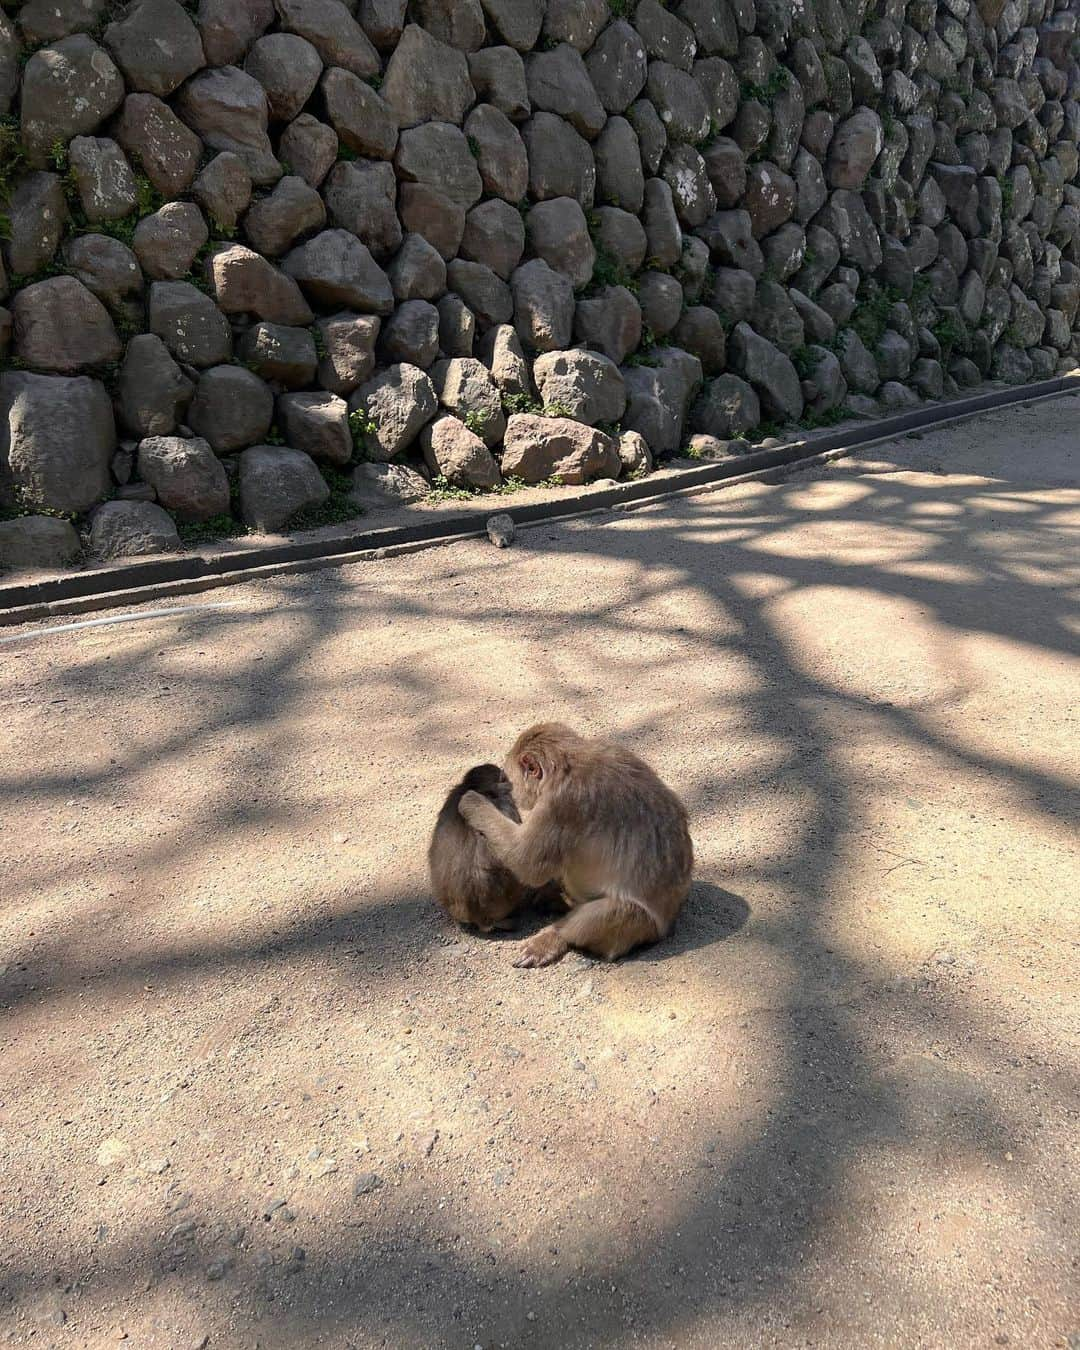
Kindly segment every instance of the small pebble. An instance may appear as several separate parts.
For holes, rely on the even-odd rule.
[[[379,1189],[383,1185],[382,1180],[375,1172],[366,1172],[358,1175],[354,1183],[353,1193],[355,1198],[369,1194]]]

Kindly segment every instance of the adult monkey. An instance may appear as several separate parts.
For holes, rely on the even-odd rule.
[[[689,891],[693,857],[685,807],[642,759],[614,743],[583,738],[561,723],[540,723],[521,733],[504,765],[518,806],[525,815],[521,825],[512,821],[481,795],[469,790],[462,795],[458,809],[469,824],[485,837],[494,856],[528,887],[558,881],[573,912],[529,939],[515,965],[521,967],[548,966],[574,946],[612,961],[638,945],[656,941],[668,933]]]

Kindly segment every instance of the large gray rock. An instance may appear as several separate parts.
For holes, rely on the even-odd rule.
[[[543,7],[530,0],[482,0],[484,11],[495,32],[513,48],[520,52],[530,51],[535,45],[539,36],[543,15]]]
[[[642,313],[640,305],[634,294],[624,286],[610,286],[602,288],[588,298],[578,301],[574,317],[574,335],[576,339],[598,350],[619,366],[639,346],[642,335]]]
[[[288,165],[290,171],[300,176],[313,188],[318,188],[335,162],[338,150],[338,137],[334,130],[308,113],[301,113],[282,133],[279,143],[279,152],[283,165]]]
[[[701,224],[716,210],[716,198],[701,155],[691,146],[679,143],[672,146],[664,159],[661,169],[663,178],[671,187],[674,207],[681,225],[690,230]]]
[[[401,127],[412,127],[431,119],[460,125],[475,96],[466,57],[463,52],[442,42],[414,23],[404,29],[402,36],[389,61],[381,88],[381,96],[394,111]]]
[[[404,27],[407,4],[405,0],[360,0],[357,12],[360,23],[368,37],[380,51],[393,49],[400,39]]]
[[[396,112],[371,86],[350,72],[335,68],[327,71],[322,80],[322,90],[328,117],[341,141],[358,154],[379,159],[392,159],[397,146],[398,136],[398,121]]]
[[[694,78],[705,94],[710,116],[710,132],[727,127],[735,117],[738,109],[740,93],[739,80],[732,66],[726,61],[718,57],[710,57],[695,62],[693,69]]]
[[[623,372],[627,396],[627,408],[621,423],[625,430],[637,431],[644,437],[654,454],[671,454],[682,447],[684,424],[690,407],[701,385],[703,376],[701,364],[697,357],[673,347],[657,349],[653,357],[654,365],[625,368]]]
[[[138,197],[136,180],[127,159],[115,141],[105,138],[75,137],[68,147],[68,163],[79,195],[80,205],[89,223],[117,220],[129,214],[135,209]]]
[[[483,45],[485,34],[484,13],[478,0],[413,0],[416,18],[423,28],[444,43],[466,52],[475,51]]]
[[[466,218],[465,208],[448,198],[436,189],[424,183],[401,183],[398,194],[398,213],[405,232],[416,234],[424,239],[446,260],[453,259],[459,250],[464,233]]]
[[[33,172],[21,177],[7,201],[7,236],[6,256],[8,269],[13,275],[32,276],[52,261],[64,230],[67,218],[67,210],[60,178],[55,173]]]
[[[564,118],[584,137],[591,140],[600,132],[606,119],[606,113],[589,78],[588,72],[579,52],[566,42],[550,50],[533,52],[525,61],[529,97],[533,108],[556,114]]]
[[[482,328],[509,321],[513,313],[513,298],[510,288],[492,269],[483,264],[458,258],[451,261],[447,268],[447,283],[450,290],[460,296],[475,317],[477,324]]]
[[[331,228],[289,252],[283,264],[285,272],[296,280],[307,295],[319,305],[351,308],[361,312],[385,315],[393,311],[394,299],[389,280],[365,246],[349,231]]]
[[[99,300],[73,276],[56,276],[24,287],[12,298],[11,307],[14,324],[14,345],[17,356],[27,366],[41,370],[71,373],[86,367],[100,366],[118,359],[122,347],[108,312]]]
[[[183,418],[194,391],[193,383],[183,373],[159,337],[149,333],[138,335],[130,340],[118,375],[117,410],[123,430],[137,438],[169,436]]]
[[[525,195],[528,187],[528,160],[524,143],[514,125],[504,113],[490,104],[482,104],[472,110],[466,120],[464,129],[468,147],[475,157],[484,191],[516,205]]]
[[[263,441],[268,433],[273,417],[274,402],[272,392],[262,379],[244,367],[230,364],[212,367],[201,374],[187,417],[188,424],[220,454],[228,454]]]
[[[90,134],[119,107],[124,95],[124,81],[109,55],[86,34],[74,34],[32,54],[23,71],[20,108],[20,129],[28,160],[33,167],[40,168],[47,164],[53,146],[58,142],[65,144],[74,136]]]
[[[478,99],[495,107],[513,121],[521,121],[529,115],[531,108],[528,96],[524,65],[521,56],[511,46],[485,48],[469,55],[468,64],[470,77]]]
[[[681,285],[676,278],[665,273],[650,270],[638,278],[638,301],[641,307],[643,322],[656,338],[666,337],[678,323],[684,304],[684,296]]]
[[[18,25],[24,42],[33,47],[56,41],[75,32],[88,31],[98,25],[105,7],[105,0],[29,0],[18,7]],[[14,27],[6,13],[0,26],[5,30],[5,46],[11,44],[17,52],[20,42]]]
[[[654,466],[653,456],[646,441],[639,433],[631,431],[622,433],[619,438],[619,452],[622,469],[622,478],[638,478],[651,471]]]
[[[747,189],[747,158],[742,152],[742,146],[727,136],[717,136],[705,149],[702,157],[705,161],[705,168],[717,199],[717,207],[728,212],[742,200],[742,195]]]
[[[331,392],[344,396],[350,393],[371,375],[375,362],[375,348],[381,322],[376,316],[344,312],[318,319],[317,326],[321,341],[318,375],[320,385]]]
[[[848,395],[848,387],[837,357],[831,350],[812,344],[805,350],[810,369],[810,376],[802,380],[802,390],[807,406],[817,413],[825,412],[842,404]]]
[[[547,0],[543,29],[543,44],[549,46],[562,42],[568,43],[579,52],[585,52],[591,47],[611,14],[607,0]]]
[[[251,177],[242,161],[231,152],[219,152],[198,175],[191,187],[192,196],[208,215],[217,232],[234,230],[239,218],[248,207],[252,192]]]
[[[608,114],[623,113],[638,96],[645,85],[648,67],[645,47],[638,32],[625,19],[617,19],[605,28],[585,58],[587,72],[601,104]]]
[[[142,323],[142,307],[143,275],[133,251],[118,240],[104,235],[84,233],[71,237],[63,247],[63,261],[68,272],[124,321]]]
[[[377,261],[383,262],[394,254],[402,242],[403,234],[396,208],[397,182],[392,166],[384,161],[358,161],[337,163],[327,177],[322,190],[331,224],[347,230],[360,239]]]
[[[839,335],[836,345],[836,350],[844,377],[853,391],[858,394],[871,395],[877,391],[880,381],[877,364],[871,354],[853,329],[845,329]]]
[[[884,136],[880,117],[869,108],[861,107],[837,126],[830,145],[826,173],[830,188],[858,190],[862,187],[884,144]]]
[[[514,414],[508,419],[502,455],[502,472],[532,485],[554,477],[566,485],[579,485],[596,478],[617,477],[621,468],[617,439],[569,418]]]
[[[696,233],[704,240],[717,262],[747,272],[756,278],[760,277],[764,269],[764,260],[761,248],[754,236],[752,221],[749,213],[745,210],[730,210],[716,212]]]
[[[144,273],[155,280],[179,279],[189,272],[197,254],[210,237],[200,209],[191,202],[169,202],[155,212],[140,219],[134,231],[132,248]]]
[[[442,352],[448,357],[472,355],[476,334],[475,317],[459,295],[447,294],[440,298],[437,307],[439,314],[439,341]]]
[[[169,106],[155,96],[144,93],[133,93],[125,99],[120,116],[113,125],[113,134],[129,159],[149,180],[154,188],[165,198],[175,198],[187,190],[197,174],[203,150],[202,143],[197,135],[179,119]]]
[[[323,70],[323,63],[315,47],[305,39],[295,34],[279,32],[260,37],[253,45],[244,64],[244,70],[261,85],[266,95],[270,118],[277,121],[291,121],[299,114],[315,89]]]
[[[648,257],[653,267],[672,267],[680,260],[682,252],[682,232],[674,205],[671,187],[663,179],[653,178],[645,182],[642,222],[647,237]]]
[[[227,320],[208,295],[188,282],[183,281],[153,282],[149,294],[148,324],[150,331],[160,337],[174,357],[179,361],[202,368],[228,361],[232,353],[232,336]]]
[[[264,380],[287,389],[304,387],[313,381],[318,367],[318,357],[312,335],[309,329],[259,322],[247,330],[240,341],[239,356],[249,370]]]
[[[250,75],[235,67],[203,70],[186,83],[177,97],[177,110],[183,119],[210,149],[234,152],[245,164],[255,185],[265,186],[276,182],[283,170],[275,157],[267,132],[269,107],[263,87]]]
[[[837,190],[832,193],[827,203],[812,223],[831,234],[839,246],[842,259],[865,273],[873,273],[881,264],[883,256],[880,237],[860,194],[846,190]]]
[[[725,373],[707,382],[704,390],[692,409],[691,426],[696,431],[724,440],[740,437],[757,426],[761,419],[758,395],[750,384],[733,374]]]
[[[201,38],[186,10],[175,0],[139,0],[128,8],[121,20],[111,23],[105,28],[104,43],[122,72],[129,88],[164,97],[172,93],[187,78],[204,65],[204,54]]]
[[[637,134],[626,118],[614,116],[609,118],[594,146],[597,200],[636,214],[642,210],[645,183]]]
[[[653,104],[646,98],[640,98],[634,102],[626,112],[626,116],[638,139],[642,164],[646,173],[652,175],[658,173],[668,141],[664,123]]]
[[[206,261],[206,276],[218,307],[226,314],[248,313],[271,322],[289,325],[306,325],[313,321],[314,316],[293,276],[281,272],[260,255],[240,244],[227,244],[214,248]]]
[[[493,381],[502,394],[532,396],[533,388],[529,365],[517,333],[510,324],[492,326],[483,336],[478,347],[478,356],[487,365]]]
[[[649,66],[647,85],[648,96],[655,106],[670,139],[695,143],[702,140],[710,131],[710,109],[705,95],[701,87],[690,74],[666,62],[653,60]]]
[[[362,463],[357,465],[353,471],[350,500],[364,510],[393,508],[422,499],[429,494],[430,488],[423,475],[406,465],[385,463]]]
[[[112,500],[104,503],[94,511],[90,522],[89,547],[92,554],[106,560],[179,551],[181,542],[173,519],[163,508],[149,501],[127,500]]]
[[[270,193],[254,202],[244,220],[244,229],[250,243],[259,253],[272,257],[281,256],[299,236],[322,227],[326,220],[326,210],[322,196],[301,177],[290,175],[281,179]]]
[[[526,234],[533,253],[553,269],[566,275],[575,289],[585,286],[592,277],[596,256],[585,215],[579,203],[570,198],[558,198],[535,204],[528,214],[526,221]]]
[[[520,261],[525,247],[525,226],[520,213],[506,202],[499,199],[491,199],[475,206],[468,214],[460,248],[461,255],[466,260],[485,263],[500,278],[507,281]]]
[[[326,391],[282,394],[277,403],[279,423],[288,444],[310,455],[317,461],[343,467],[351,461],[354,447],[348,420],[348,406],[344,399]]]
[[[43,375],[10,371],[0,375],[0,459],[22,503],[30,508],[82,513],[107,494],[110,487],[109,467],[116,443],[112,404],[104,387],[97,379]]]
[[[590,145],[563,118],[540,110],[523,127],[522,134],[528,154],[529,170],[529,193],[536,201],[565,196],[574,197],[586,210],[592,207],[596,185],[596,165]]]
[[[229,483],[224,468],[206,440],[198,438],[187,439],[171,436],[152,436],[141,441],[138,450],[138,468],[140,479],[154,488],[158,502],[181,520],[200,521],[228,513],[230,500]]]
[[[439,313],[436,307],[426,301],[417,299],[407,301],[397,307],[393,314],[385,321],[380,332],[379,349],[381,360],[388,364],[403,362],[427,369],[436,359],[439,349]]]
[[[422,429],[435,415],[437,404],[435,389],[428,375],[417,367],[399,363],[384,370],[355,390],[349,401],[350,414],[360,413],[367,424],[364,433],[366,454],[369,459],[388,462],[412,445]]]
[[[710,302],[720,315],[727,326],[731,327],[740,320],[749,318],[756,295],[756,280],[750,273],[740,269],[720,267],[714,271]]]
[[[698,357],[706,376],[717,374],[726,367],[726,334],[724,325],[715,310],[705,305],[688,306],[681,314],[672,331],[672,339],[676,346]]]
[[[572,283],[564,274],[555,271],[541,259],[535,259],[517,268],[511,279],[515,326],[522,341],[538,351],[565,349],[570,343],[574,318],[574,297]]]
[[[759,284],[753,309],[750,316],[750,322],[755,331],[786,353],[790,354],[805,344],[805,336],[803,323],[798,310],[790,298],[787,287],[770,279],[763,279]]]
[[[395,298],[399,302],[411,299],[435,300],[446,291],[446,264],[437,250],[421,235],[411,234],[404,239],[402,246],[387,270]],[[519,223],[523,240],[524,231],[519,218]]]
[[[690,70],[697,48],[697,42],[693,30],[665,8],[658,0],[640,0],[634,14],[635,24],[645,44],[647,52],[651,58],[670,62],[685,70]]]
[[[622,375],[615,363],[606,357],[594,352],[572,349],[567,351],[551,352],[538,356],[532,372],[541,398],[546,407],[557,407],[560,414],[591,425],[619,422],[625,409],[626,394]]]
[[[8,520],[0,520],[0,569],[50,569],[59,568],[78,560],[81,554],[81,545],[77,533],[69,521],[47,516],[30,515]]]
[[[500,391],[487,367],[476,358],[456,358],[439,364],[436,370],[436,381],[441,405],[469,424],[485,444],[490,447],[496,445],[502,438],[505,427]]]
[[[760,239],[776,230],[794,215],[796,199],[796,186],[791,177],[775,165],[765,160],[753,164],[749,167],[743,203],[745,211],[750,215],[752,232],[755,239]]]
[[[614,206],[604,206],[594,212],[591,219],[592,235],[598,257],[609,260],[620,268],[623,277],[627,278],[638,271],[644,263],[647,253],[647,237],[638,217]]]
[[[433,188],[466,210],[481,198],[483,183],[474,157],[464,134],[458,127],[443,122],[431,122],[401,131],[394,163],[398,177],[408,183],[421,183]]]
[[[207,64],[215,66],[234,64],[243,59],[254,40],[264,32],[276,18],[273,0],[199,0],[197,19]]]
[[[729,364],[750,383],[758,394],[766,414],[783,421],[799,419],[803,410],[803,399],[798,375],[790,359],[769,341],[757,334],[746,322],[737,324],[730,337],[728,346]]]
[[[421,442],[425,463],[432,474],[444,477],[451,486],[485,489],[495,487],[502,481],[498,466],[483,439],[455,416],[443,416],[428,424],[421,434]]]
[[[241,517],[247,525],[262,533],[278,533],[302,512],[323,505],[329,498],[330,490],[311,457],[303,452],[289,447],[258,445],[245,450],[239,455],[239,492]]]
[[[342,68],[364,78],[378,75],[382,66],[376,51],[346,5],[339,0],[275,0],[282,28],[302,36],[315,47],[326,66]]]

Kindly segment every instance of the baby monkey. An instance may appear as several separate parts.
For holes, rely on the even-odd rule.
[[[521,886],[536,887],[558,880],[571,913],[527,940],[515,966],[534,967],[555,963],[573,946],[613,961],[636,946],[657,941],[669,932],[689,890],[693,861],[686,811],[679,799],[639,757],[614,743],[586,739],[559,723],[540,723],[521,733],[505,763],[516,806],[525,813],[523,821],[493,804],[489,797],[463,785],[458,808],[467,823],[484,837],[496,862],[511,872]]]
[[[493,764],[483,764],[471,768],[460,783],[452,789],[439,814],[428,850],[429,871],[433,893],[439,904],[459,923],[474,923],[484,932],[509,925],[504,921],[526,900],[529,889],[496,859],[483,836],[468,825],[459,812],[459,803],[466,793],[472,793],[511,823],[520,823],[520,816],[514,803],[510,783],[503,771]]]

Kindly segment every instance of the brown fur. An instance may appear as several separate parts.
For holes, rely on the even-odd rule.
[[[559,880],[572,913],[530,939],[516,965],[537,967],[559,960],[572,945],[613,960],[640,944],[656,941],[669,932],[689,890],[694,855],[685,810],[678,798],[638,756],[610,742],[584,739],[562,724],[546,723],[531,727],[518,738],[505,764],[517,805],[525,813],[523,823],[514,823],[476,792],[464,792],[459,809],[466,820],[485,837],[495,857],[527,887]]]
[[[438,816],[428,850],[429,871],[433,893],[439,904],[459,922],[475,924],[487,933],[499,925],[524,902],[527,891],[514,875],[497,861],[483,837],[468,825],[459,812],[459,803],[467,791],[478,795],[511,822],[520,822],[508,778],[495,764],[483,764],[470,769],[463,779],[449,794]]]

